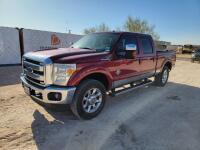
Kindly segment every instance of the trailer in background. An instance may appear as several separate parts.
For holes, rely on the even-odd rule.
[[[36,50],[52,49],[55,48],[68,47],[73,43],[80,39],[82,36],[83,35],[70,34],[53,32],[36,30],[27,29],[23,29],[19,32],[22,32],[23,40],[23,51],[24,53],[29,52]]]
[[[22,29],[6,27],[0,27],[0,65],[6,65],[21,64],[21,56],[25,53],[37,50],[53,49],[54,48],[68,47],[73,43],[80,39],[82,35],[71,34],[54,32],[35,30],[29,29]]]
[[[19,31],[17,29],[8,27],[0,27],[0,65],[5,65],[20,64],[21,62],[21,54],[19,40]]]

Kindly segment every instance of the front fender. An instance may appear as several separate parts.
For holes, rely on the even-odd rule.
[[[101,66],[97,67],[92,66],[90,67],[86,67],[76,72],[75,73],[69,80],[67,86],[76,86],[86,77],[90,75],[95,73],[99,73],[105,75],[108,81],[109,85],[110,88],[112,85],[113,78],[108,69],[103,67],[99,67]]]

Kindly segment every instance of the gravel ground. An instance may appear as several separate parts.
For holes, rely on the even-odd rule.
[[[169,83],[163,88],[152,86],[141,88],[129,93],[121,95],[117,97],[108,97],[106,105],[103,111],[98,117],[88,121],[81,121],[76,119],[67,106],[59,107],[59,110],[55,108],[45,108],[32,101],[29,97],[25,95],[19,81],[19,76],[21,67],[17,66],[13,67],[1,67],[0,72],[0,149],[11,149],[30,150],[34,149],[45,150],[52,150],[56,149],[63,150],[84,150],[88,149],[95,150],[103,150],[107,149],[112,150],[185,150],[197,150],[200,146],[200,65],[196,63],[192,63],[184,61],[177,61],[176,66],[170,73]]]

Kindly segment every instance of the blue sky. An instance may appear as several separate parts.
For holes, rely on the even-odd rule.
[[[175,44],[200,44],[200,0],[122,0],[124,1],[118,0],[0,0],[0,26],[18,27],[61,32],[66,32],[66,28],[71,29],[72,33],[81,34],[83,33],[83,29],[89,27],[97,25],[104,22],[113,29],[117,27],[121,27],[124,23],[128,15],[129,16],[136,17],[147,20],[150,24],[154,24],[156,26],[155,30],[160,36],[160,40],[170,41]]]

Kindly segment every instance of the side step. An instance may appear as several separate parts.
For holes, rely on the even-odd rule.
[[[131,86],[127,88],[123,87],[123,89],[118,89],[120,90],[113,89],[111,93],[109,94],[112,96],[116,96],[129,92],[138,88],[146,86],[151,84],[152,83],[154,82],[151,80],[147,80],[137,83],[133,83],[129,85]]]

